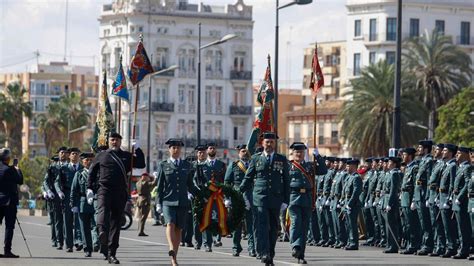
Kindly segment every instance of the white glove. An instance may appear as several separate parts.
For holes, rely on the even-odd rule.
[[[65,198],[64,192],[63,194],[60,190],[58,193],[59,198],[62,200]]]
[[[73,213],[79,213],[79,208],[77,207],[72,207],[71,210]]]
[[[461,203],[457,198],[455,201],[455,204],[460,205]]]
[[[43,194],[42,194],[44,199],[48,199],[49,197],[48,198],[48,193],[47,192],[43,192]]]
[[[471,211],[471,213],[474,213],[474,208],[472,208]]]
[[[426,200],[425,205],[428,209],[430,206],[430,205],[429,201],[427,201]]]
[[[86,193],[86,196],[87,202],[90,206],[91,205],[93,204],[93,200],[94,194],[92,190],[90,189],[88,189]]]
[[[140,149],[139,140],[137,139],[133,139],[132,142],[132,146],[134,150],[138,149],[139,147]]]
[[[413,212],[416,208],[415,204],[413,201],[410,206],[410,208]]]
[[[152,173],[153,177],[156,179],[158,176],[158,171],[157,173],[156,171]]]
[[[52,193],[49,189],[47,192],[49,200],[50,199],[54,199],[55,198],[54,193]]]
[[[385,209],[386,212],[389,212],[391,209],[390,205],[389,207],[388,205]]]
[[[192,201],[193,199],[193,195],[192,194],[188,192],[187,196],[188,198],[188,200]]]
[[[225,199],[224,202],[224,204],[226,208],[230,208],[232,204],[230,199]]]
[[[337,208],[341,208],[341,205],[339,204],[337,204]]]
[[[372,205],[372,207],[376,207],[377,203],[375,202],[373,202]]]
[[[330,200],[326,200],[325,204],[323,205],[328,206],[330,205]]]
[[[322,211],[322,206],[320,206],[319,209],[319,211]]]
[[[348,205],[346,208],[346,213],[349,215],[351,213],[351,209]]]
[[[313,156],[318,156],[319,155],[319,151],[317,147],[316,146],[313,150]]]
[[[286,209],[287,209],[288,205],[289,204],[283,203],[282,202],[280,209],[282,211]]]
[[[162,208],[161,204],[157,204],[156,207],[156,212],[158,213],[162,213]]]
[[[245,199],[245,208],[246,210],[250,210],[251,207],[250,202],[249,200]]]
[[[444,208],[442,209],[449,209],[449,205],[446,203],[444,203],[442,207]]]
[[[364,208],[368,208],[369,206],[368,202],[367,201],[364,205]]]

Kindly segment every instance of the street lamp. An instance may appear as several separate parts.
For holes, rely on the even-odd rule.
[[[173,65],[169,67],[155,72],[150,74],[149,77],[148,99],[148,121],[147,142],[147,153],[146,170],[149,174],[150,170],[150,158],[151,140],[150,142],[151,134],[151,115],[152,105],[151,98],[152,78],[154,76],[159,75],[166,72],[173,71],[179,68],[177,65]]]
[[[417,127],[423,129],[428,130],[428,127],[421,124],[417,122],[407,122],[407,125],[413,127]]]
[[[228,34],[224,36],[219,40],[214,41],[205,45],[201,46],[201,23],[198,23],[199,27],[198,36],[198,64],[197,97],[197,145],[201,145],[201,50],[212,46],[221,44],[226,42],[232,39],[237,38],[237,35],[233,34]]]
[[[279,0],[276,0],[276,15],[275,38],[275,52],[274,61],[275,59],[274,68],[274,96],[275,105],[274,108],[274,124],[276,133],[278,134],[278,75],[279,41],[279,10],[293,5],[304,5],[312,3],[312,0],[294,0],[291,2],[281,6],[279,6]]]
[[[400,126],[401,122],[401,110],[400,106],[401,96],[401,46],[402,22],[401,24],[402,18],[402,0],[398,0],[397,13],[397,32],[396,55],[396,70],[395,75],[394,98],[394,107],[393,118],[392,147],[400,148],[401,142]]]

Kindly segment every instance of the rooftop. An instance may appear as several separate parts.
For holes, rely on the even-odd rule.
[[[340,100],[331,100],[327,101],[324,101],[320,104],[317,105],[317,115],[338,115],[342,108],[344,103],[344,101]],[[314,115],[314,108],[313,104],[308,106],[302,106],[292,111],[284,113],[284,116],[289,117],[315,116]]]

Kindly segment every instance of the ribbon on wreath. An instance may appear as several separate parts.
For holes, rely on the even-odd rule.
[[[203,214],[199,229],[202,233],[210,225],[212,214],[212,208],[215,201],[217,208],[218,226],[221,236],[225,236],[229,234],[226,221],[227,221],[227,210],[224,204],[224,194],[221,188],[217,186],[214,182],[211,182],[208,188],[212,193],[207,202],[205,208],[204,206]]]

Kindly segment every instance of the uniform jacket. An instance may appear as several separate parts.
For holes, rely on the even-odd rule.
[[[434,163],[431,154],[428,154],[423,156],[419,164],[419,169],[416,176],[415,181],[415,187],[413,200],[415,201],[419,201],[424,202],[428,199],[427,188],[427,184],[428,180],[431,175]]]
[[[377,182],[378,182],[378,171],[373,169],[372,168],[372,173],[369,179],[368,191],[367,192],[366,202],[371,206],[368,207],[372,207],[373,203],[375,199]]]
[[[439,188],[441,176],[445,166],[445,163],[441,158],[434,163],[433,171],[428,181],[427,187],[428,186],[428,200],[432,205],[438,197],[439,193]]]
[[[407,166],[401,182],[401,194],[400,198],[401,203],[401,207],[410,207],[411,203],[413,199],[414,191],[414,184],[415,180],[418,170],[418,161],[412,160]]]
[[[362,191],[362,179],[360,175],[356,172],[349,176],[346,183],[344,186],[343,195],[344,193],[345,204],[351,208],[360,207],[360,195]]]
[[[453,186],[453,193],[452,197],[454,203],[456,199],[462,204],[453,203],[452,209],[455,211],[462,211],[467,210],[468,202],[468,183],[471,178],[472,170],[472,166],[469,161],[465,161],[459,165]]]
[[[216,159],[214,163],[214,165],[212,165],[210,160],[207,160],[205,164],[202,165],[202,171],[204,175],[205,181],[207,182],[211,180],[213,177],[215,181],[220,183],[224,183],[224,179],[226,171],[226,167],[225,163],[221,161]]]
[[[151,196],[151,192],[153,189],[157,184],[157,179],[156,179],[152,181],[144,181],[140,179],[140,180],[137,181],[136,185],[138,197],[137,200],[137,207],[143,207],[150,206]]]
[[[57,177],[59,173],[60,166],[61,166],[60,162],[52,162],[48,167],[45,175],[43,183],[42,188],[45,192],[51,191],[57,198],[57,193],[55,187],[55,182]]]
[[[85,168],[80,169],[82,170],[77,171],[74,177],[71,188],[70,197],[70,206],[74,207],[78,207],[80,213],[87,213],[92,214],[96,212],[93,205],[87,203],[86,193],[87,189],[87,182],[89,174],[89,170]]]
[[[456,173],[457,169],[456,160],[455,158],[450,159],[452,160],[447,161],[442,173],[440,180],[440,185],[439,189],[440,195],[440,205],[442,208],[446,208],[445,205],[446,203],[448,209],[451,207],[452,202],[450,198],[454,184],[454,181],[456,177]]]
[[[402,174],[398,168],[394,168],[389,171],[386,177],[383,188],[385,197],[383,209],[389,206],[393,209],[398,208],[399,206],[398,193],[399,195],[399,187],[400,181],[402,177]]]
[[[316,170],[313,162],[303,162],[299,164],[304,168],[306,172],[312,180],[310,182],[304,173],[296,167],[290,162],[289,177],[290,175],[290,201],[289,205],[293,205],[305,207],[313,207],[312,190],[312,184],[316,185],[316,176],[323,174],[327,171],[324,161],[321,156],[317,156],[316,158],[318,166]]]
[[[2,162],[0,162],[0,201],[3,205],[9,202],[9,206],[17,206],[19,202],[18,191],[17,185],[23,184],[23,177],[21,173],[12,166],[9,166]]]
[[[248,161],[237,160],[228,166],[228,167],[225,174],[224,181],[225,184],[234,187],[234,189],[238,191],[240,186],[244,179],[246,172],[248,171],[249,163]],[[247,201],[252,202],[252,192],[249,190],[244,193],[244,199],[249,200]],[[239,163],[240,161],[246,170],[245,172],[239,167]]]
[[[253,183],[253,205],[258,207],[273,208],[280,208],[282,203],[289,203],[290,190],[289,167],[289,163],[286,157],[280,154],[274,153],[271,162],[269,162],[263,153],[257,153],[251,157],[249,168],[240,187],[240,191],[243,192],[250,190]]]
[[[182,159],[177,167],[170,159],[160,162],[158,170],[157,183],[157,194],[156,203],[162,205],[171,206],[190,207],[190,202],[188,198],[188,191],[195,196],[197,189],[194,185],[193,180],[193,165],[189,162]]]
[[[77,170],[74,169],[73,164],[69,162],[69,163],[64,164],[60,165],[58,173],[56,177],[54,185],[57,192],[61,192],[65,194],[70,192],[72,186],[73,180],[77,171],[81,170],[83,168],[82,164],[78,163],[77,164]]]

